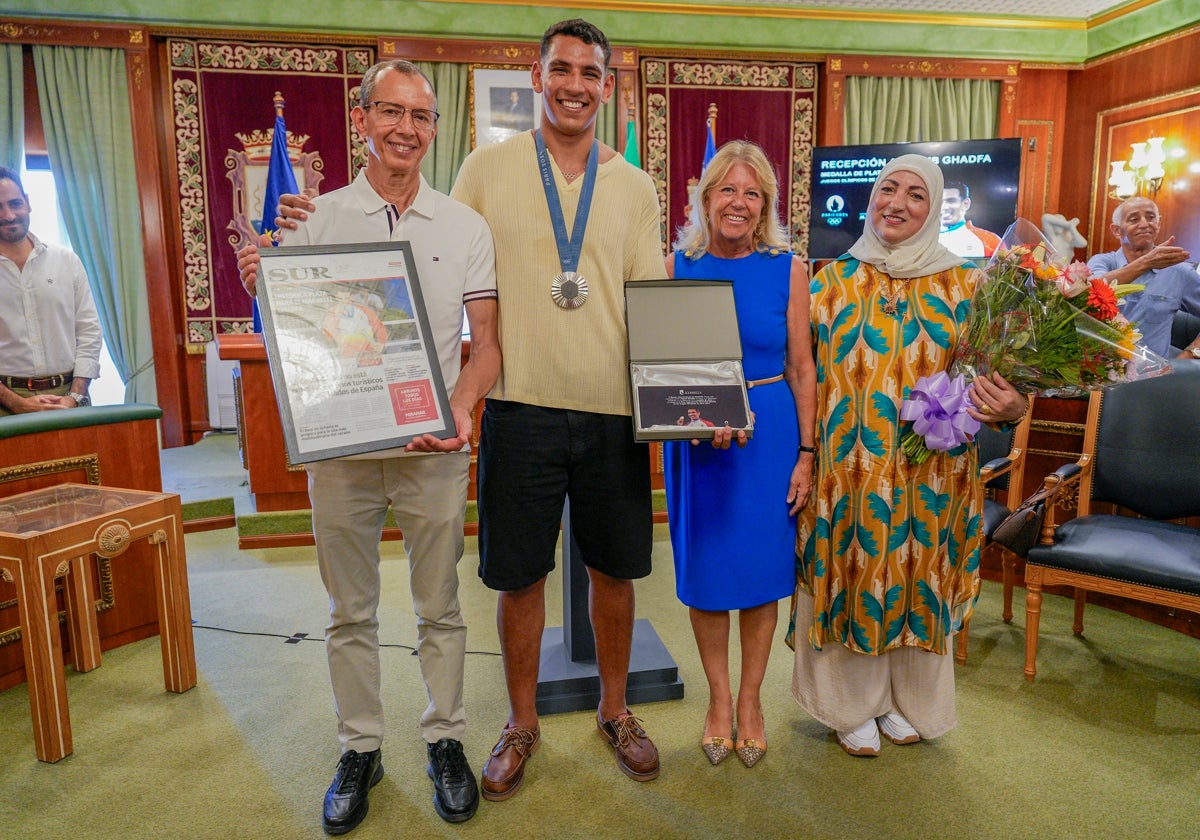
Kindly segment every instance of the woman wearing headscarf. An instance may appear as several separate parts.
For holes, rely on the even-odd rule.
[[[678,597],[687,606],[710,693],[701,748],[714,766],[734,752],[748,768],[762,759],[767,747],[760,692],[778,620],[778,602],[793,592],[795,515],[809,499],[814,459],[815,370],[811,354],[807,265],[789,251],[788,235],[778,218],[778,185],[774,170],[760,146],[744,141],[730,141],[718,150],[700,178],[688,225],[680,230],[673,253],[666,258],[666,273],[675,278],[731,280],[754,425],[754,438],[718,428],[711,443],[672,441],[664,446],[664,469]],[[738,611],[740,671],[735,702],[730,679],[730,611]],[[733,740],[735,705],[737,740]]]
[[[792,694],[805,711],[836,732],[838,744],[852,756],[878,756],[881,735],[899,745],[936,737],[956,726],[953,662],[948,639],[971,612],[978,589],[982,496],[974,444],[936,452],[920,465],[909,461],[899,443],[909,425],[900,419],[901,405],[919,378],[946,371],[980,271],[938,244],[943,175],[926,156],[900,155],[884,167],[872,189],[864,232],[847,254],[820,270],[811,285],[813,331],[817,366],[817,471],[812,502],[800,514],[796,546],[797,582],[788,641],[795,651]],[[1009,422],[1023,416],[1026,399],[998,375],[977,379],[968,389],[971,416],[981,422]]]

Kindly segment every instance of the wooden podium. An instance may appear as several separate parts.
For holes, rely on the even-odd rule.
[[[243,466],[249,473],[249,489],[257,512],[300,510],[310,508],[307,490],[307,474],[302,465],[293,465],[288,461],[280,417],[264,342],[261,334],[223,334],[216,337],[219,358],[239,361],[239,369],[234,372],[235,398],[239,444]]]

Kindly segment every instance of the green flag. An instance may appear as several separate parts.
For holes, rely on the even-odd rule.
[[[635,121],[631,115],[627,121],[627,128],[626,143],[624,153],[625,160],[635,167],[641,169],[641,163],[637,144],[636,127]]]

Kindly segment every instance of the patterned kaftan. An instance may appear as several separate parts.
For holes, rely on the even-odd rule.
[[[981,537],[982,494],[974,444],[931,455],[923,465],[910,465],[898,443],[909,424],[898,421],[901,402],[919,378],[946,370],[979,273],[969,265],[910,280],[896,280],[870,265],[850,259],[834,262],[819,272],[811,282],[813,330],[816,338],[818,465],[812,499],[800,515],[797,540],[797,586],[814,596],[813,626],[801,630],[816,649],[831,641],[871,656],[903,645],[945,653],[947,634],[970,615],[977,592]],[[795,645],[794,627],[788,633],[788,643]]]

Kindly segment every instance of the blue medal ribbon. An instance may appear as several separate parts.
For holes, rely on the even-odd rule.
[[[584,233],[590,209],[598,167],[599,147],[598,140],[593,140],[586,167],[572,232],[568,240],[564,216],[548,153],[539,128],[534,134],[538,163],[556,240],[561,266],[564,272],[577,272]]]

